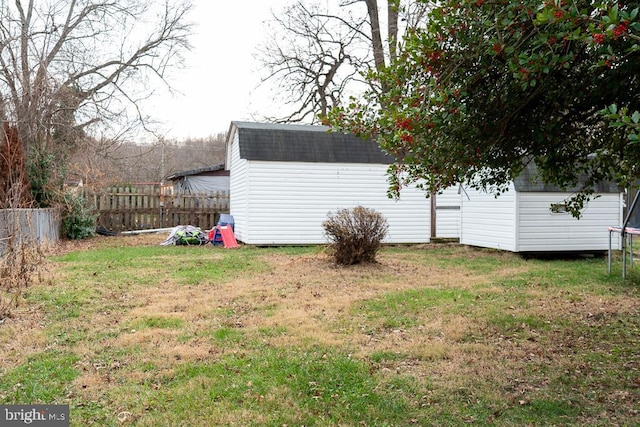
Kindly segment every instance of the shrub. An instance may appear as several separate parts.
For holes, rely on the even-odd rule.
[[[330,215],[328,219],[322,223],[326,237],[330,241],[336,263],[343,265],[350,265],[369,262],[375,262],[376,255],[388,230],[388,224],[383,215],[372,209],[359,206],[351,209],[341,209]]]
[[[96,215],[91,214],[90,210],[86,206],[86,201],[84,197],[66,191],[62,196],[62,232],[63,236],[72,239],[81,239],[94,236],[96,227]]]

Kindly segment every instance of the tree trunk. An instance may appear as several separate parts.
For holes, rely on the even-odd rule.
[[[399,0],[389,0],[387,8],[388,18],[388,45],[390,57],[391,62],[395,60],[397,56],[398,38],[398,30],[399,8]]]
[[[377,0],[365,0],[370,21],[371,27],[371,32],[374,62],[376,70],[380,71],[384,69],[385,65],[385,57],[381,34]]]

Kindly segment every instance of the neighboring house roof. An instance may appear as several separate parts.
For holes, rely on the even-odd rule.
[[[576,192],[580,190],[582,184],[586,182],[586,176],[581,176],[579,180],[579,185],[574,187],[570,187],[563,189],[555,185],[549,184],[545,184],[540,176],[537,166],[534,162],[530,162],[521,173],[514,181],[515,190],[521,192]],[[594,189],[595,193],[618,193],[622,191],[616,184],[612,182],[605,181],[596,185]]]
[[[212,172],[221,171],[222,174],[228,173],[228,171],[224,171],[224,164],[218,164],[220,165],[209,166],[191,170],[173,173],[165,177],[163,181],[170,181],[186,177],[187,176],[191,176],[209,173]]]
[[[326,126],[300,125],[244,122],[235,121],[231,124],[237,128],[239,140],[240,157],[247,160],[297,162],[352,163],[392,164],[393,158],[382,151],[376,141],[362,139],[350,134],[335,132],[329,132],[330,128]]]

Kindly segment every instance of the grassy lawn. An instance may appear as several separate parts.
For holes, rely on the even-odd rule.
[[[0,325],[0,404],[51,403],[70,405],[71,426],[343,426],[572,425],[581,426],[640,425],[640,274],[632,269],[626,282],[620,279],[620,261],[609,276],[605,258],[534,259],[503,252],[448,245],[385,247],[374,266],[335,267],[322,247],[261,248],[159,247],[165,236],[140,237],[97,238],[49,256],[45,283],[28,288],[15,316]]]

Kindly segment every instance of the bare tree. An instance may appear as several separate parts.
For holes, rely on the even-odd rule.
[[[130,143],[121,143],[108,145],[95,141],[81,149],[76,151],[70,161],[69,172],[78,179],[82,179],[84,185],[96,187],[103,187],[108,185],[147,182],[158,182],[168,175],[173,173],[222,164],[225,160],[225,148],[226,136],[223,132],[205,138],[187,139],[179,141],[171,140],[162,140],[157,143],[149,145]]]
[[[284,122],[315,121],[318,113],[326,114],[330,108],[338,104],[346,85],[359,77],[357,71],[361,67],[359,55],[355,54],[360,38],[363,22],[352,25],[345,25],[317,4],[309,4],[299,1],[284,10],[281,14],[273,14],[273,20],[270,24],[270,39],[261,47],[260,60],[268,72],[262,81],[275,80],[285,83],[279,87],[282,91],[279,97],[289,104],[295,106],[295,111],[282,118],[269,118],[274,121]]]
[[[186,16],[191,7],[190,0],[165,0],[161,3],[141,0],[53,0],[45,2],[29,0],[0,3],[0,101],[6,120],[16,124],[27,158],[45,154],[62,158],[88,134],[104,139],[108,131],[113,131],[107,139],[114,142],[122,130],[145,124],[147,117],[138,107],[140,101],[151,94],[149,80],[156,79],[164,82],[166,71],[181,63],[180,51],[189,47],[187,40],[191,29]]]
[[[400,0],[387,0],[386,5],[386,18],[381,20],[378,0],[337,0],[332,8],[313,2],[301,0],[278,13],[273,13],[270,31],[271,36],[259,50],[258,59],[268,72],[262,80],[263,84],[272,83],[278,88],[278,97],[287,104],[294,106],[292,112],[281,117],[267,117],[269,121],[284,122],[296,122],[309,121],[314,124],[333,107],[341,104],[349,96],[363,89],[365,82],[362,75],[372,68],[380,70],[397,57],[399,48],[398,38],[400,29],[416,25],[427,6],[423,1],[407,0],[403,6]]]

